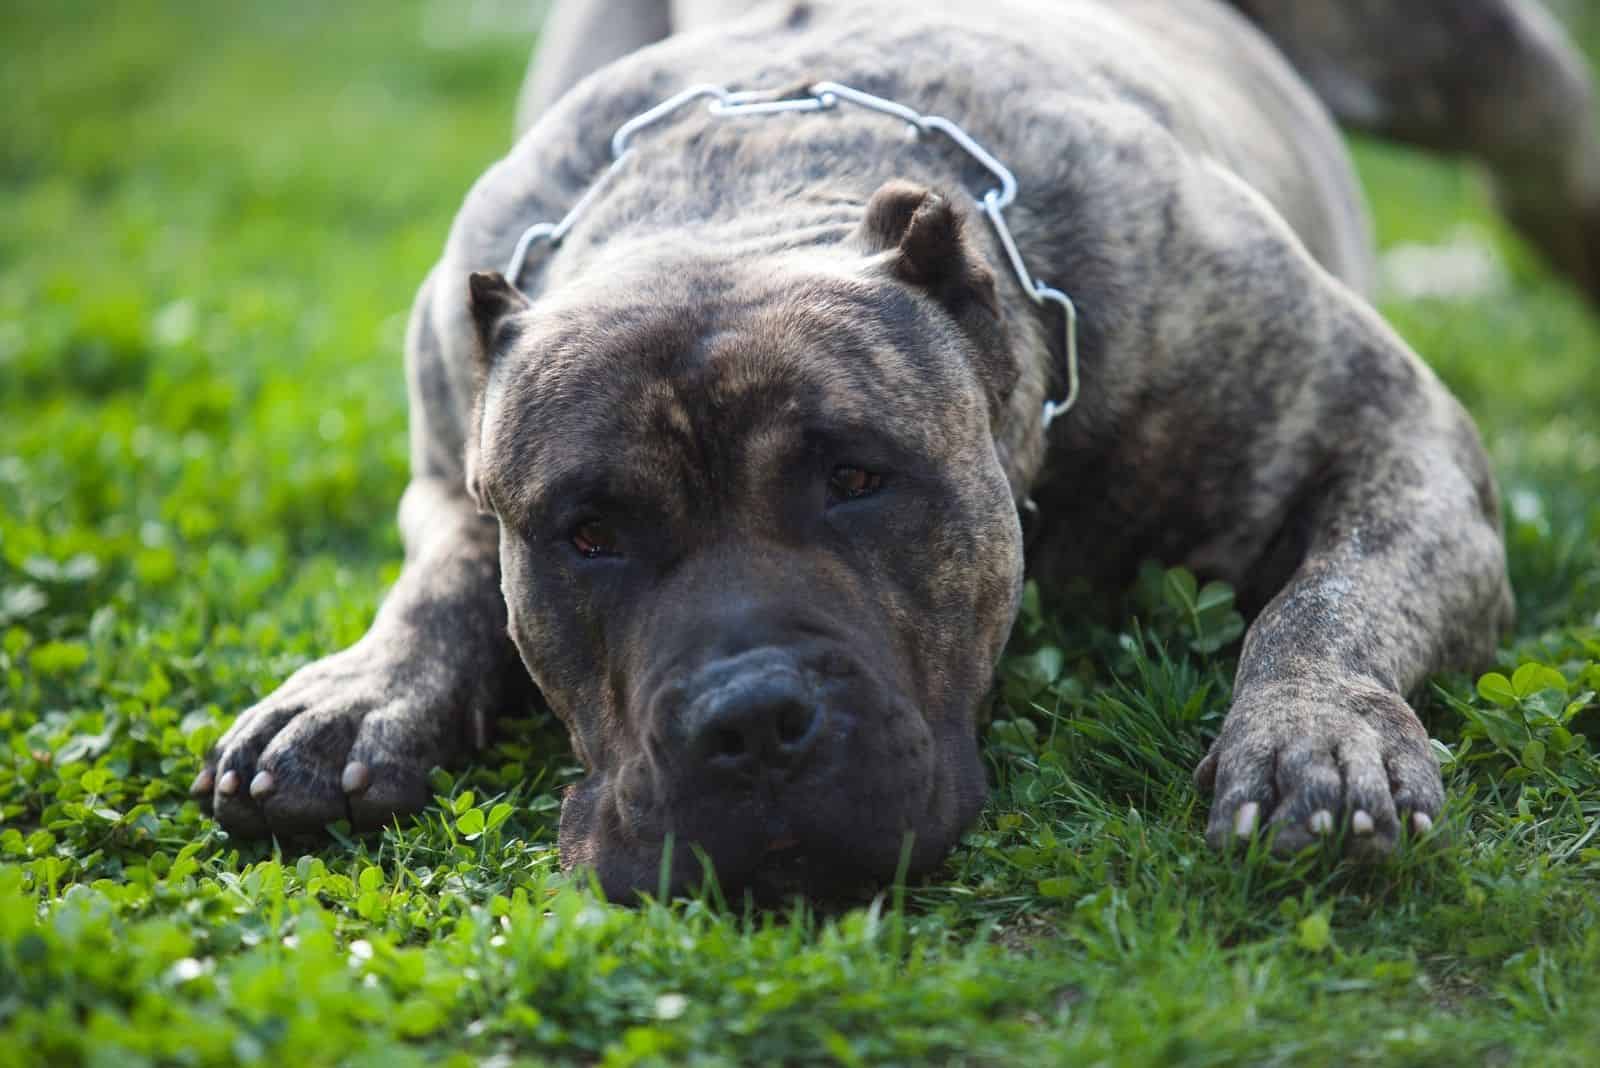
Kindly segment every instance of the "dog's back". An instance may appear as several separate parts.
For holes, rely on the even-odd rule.
[[[675,31],[704,43],[675,48],[668,69],[646,62],[602,74],[612,89],[648,70],[684,86],[700,78],[740,88],[779,87],[797,78],[899,86],[914,96],[901,102],[1001,132],[1017,144],[1007,162],[1024,167],[1049,155],[1050,147],[1028,142],[1037,117],[1074,98],[1126,105],[1133,120],[1151,119],[1193,152],[1230,170],[1266,198],[1325,267],[1359,292],[1369,291],[1373,275],[1370,231],[1361,195],[1331,117],[1274,48],[1247,21],[1216,0],[1120,0],[950,0],[935,4],[793,2],[752,4],[743,0],[629,0],[621,5],[592,0],[564,0],[552,15],[521,98],[518,125],[525,131],[558,97],[587,76]],[[985,62],[999,51],[1010,53],[1004,62]]]

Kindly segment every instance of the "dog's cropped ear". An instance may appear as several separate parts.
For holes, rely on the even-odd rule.
[[[478,341],[477,359],[480,375],[485,375],[515,336],[514,318],[531,307],[531,302],[499,272],[473,272],[469,279],[470,303]]]
[[[926,290],[959,315],[973,304],[995,316],[999,310],[994,276],[966,234],[967,215],[950,198],[934,190],[903,180],[891,180],[879,188],[869,201],[859,234],[868,254],[892,252],[888,267],[892,274],[904,282]]]
[[[1006,340],[995,277],[975,243],[966,232],[968,214],[940,192],[903,180],[891,180],[879,188],[870,199],[857,236],[868,255],[884,255],[890,275],[938,300],[980,351],[978,370],[997,413],[1017,381],[1018,369]]]
[[[485,394],[489,373],[498,359],[514,341],[518,330],[517,317],[531,307],[531,302],[499,272],[473,272],[469,278],[470,307],[477,337],[476,366],[476,390],[465,449],[464,464],[466,487],[481,513],[492,514],[492,509],[482,487],[480,445],[484,413]]]

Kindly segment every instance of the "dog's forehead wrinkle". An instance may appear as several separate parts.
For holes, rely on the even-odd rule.
[[[731,492],[750,492],[801,450],[807,427],[855,428],[839,436],[863,441],[873,435],[928,458],[950,455],[972,436],[959,428],[984,433],[981,395],[966,359],[949,359],[962,345],[954,325],[928,301],[851,260],[817,250],[762,257],[758,265],[700,248],[666,249],[644,241],[638,258],[615,261],[546,292],[528,314],[513,355],[496,371],[500,384],[485,396],[484,442],[498,486],[493,497],[526,516],[552,495],[548,470],[576,459],[629,467],[642,485],[656,490],[671,514],[715,484]]]

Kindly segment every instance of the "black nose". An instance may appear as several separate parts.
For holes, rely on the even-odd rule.
[[[823,717],[800,677],[791,670],[744,671],[694,701],[689,711],[689,744],[696,760],[706,770],[725,774],[754,775],[765,771],[785,772],[797,765],[814,746],[820,734]]]

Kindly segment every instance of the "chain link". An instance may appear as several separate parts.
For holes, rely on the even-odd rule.
[[[765,90],[733,91],[717,85],[703,84],[684,89],[622,124],[611,137],[612,162],[558,222],[540,222],[527,228],[518,240],[505,273],[514,284],[524,270],[529,253],[537,243],[557,246],[634,150],[632,137],[699,99],[709,98],[708,113],[721,117],[755,116],[791,112],[833,111],[842,102],[904,121],[912,139],[929,132],[943,135],[991,173],[997,184],[975,199],[980,212],[988,219],[1024,292],[1037,306],[1054,305],[1063,314],[1067,393],[1061,401],[1046,400],[1043,410],[1043,427],[1072,408],[1079,395],[1076,306],[1067,295],[1031,275],[1003,215],[1018,197],[1018,184],[1013,173],[957,124],[940,116],[923,115],[908,106],[831,81],[814,83],[800,96],[785,96]]]

